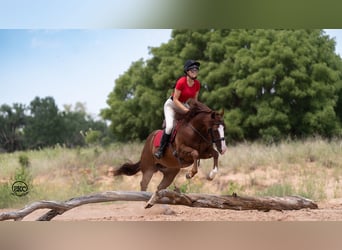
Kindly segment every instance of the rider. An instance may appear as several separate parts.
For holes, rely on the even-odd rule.
[[[179,112],[188,113],[189,109],[186,103],[190,98],[195,99],[197,102],[200,88],[200,82],[196,79],[199,71],[200,63],[196,61],[192,60],[186,60],[184,67],[184,71],[185,75],[179,78],[176,83],[174,90],[170,98],[167,99],[164,105],[164,114],[165,118],[166,126],[163,132],[163,135],[161,140],[161,144],[158,151],[154,155],[159,159],[162,157],[168,144],[171,134],[173,127],[175,116],[175,109]]]

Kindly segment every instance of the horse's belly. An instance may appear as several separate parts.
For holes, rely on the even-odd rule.
[[[191,166],[193,163],[194,162],[192,158],[186,159],[178,158],[172,154],[168,149],[165,153],[164,157],[159,160],[158,159],[158,163],[166,167],[171,168],[185,168]]]

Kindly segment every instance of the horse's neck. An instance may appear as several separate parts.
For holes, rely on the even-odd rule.
[[[189,122],[196,130],[201,131],[207,130],[208,126],[208,120],[207,115],[209,114],[203,113],[199,113]]]

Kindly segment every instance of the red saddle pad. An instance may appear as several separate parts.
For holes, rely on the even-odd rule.
[[[153,143],[154,147],[159,147],[160,145],[161,139],[163,134],[163,130],[158,130],[156,133],[156,134],[154,138]],[[177,122],[177,123],[175,127],[172,132],[172,134],[170,140],[171,144],[175,139],[175,137],[177,133],[178,128],[180,124],[180,122]]]
[[[159,147],[160,145],[161,138],[163,134],[163,130],[158,130],[154,138],[153,143],[154,147]]]

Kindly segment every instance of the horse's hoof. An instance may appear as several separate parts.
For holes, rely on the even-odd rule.
[[[186,175],[186,179],[191,179],[192,178],[192,174],[191,176],[188,172]]]
[[[147,209],[152,207],[154,205],[150,203],[147,203],[144,208]]]
[[[212,181],[215,177],[218,171],[216,167],[212,170],[211,170],[207,177],[207,180]]]

